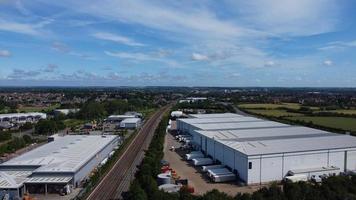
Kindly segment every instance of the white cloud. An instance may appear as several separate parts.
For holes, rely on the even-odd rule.
[[[143,44],[136,42],[133,40],[127,37],[116,34],[109,33],[105,32],[99,32],[92,35],[92,36],[98,39],[112,41],[117,43],[124,44],[130,46],[144,46]]]
[[[68,45],[65,44],[60,42],[53,42],[51,47],[52,47],[53,50],[63,53],[67,53],[71,51]]]
[[[13,21],[5,20],[0,18],[0,31],[5,31],[23,34],[34,36],[39,36],[44,34],[49,32],[42,29],[47,25],[51,24],[54,21],[51,19],[47,19],[40,21],[36,23],[21,23]]]
[[[209,59],[210,58],[206,55],[198,53],[192,53],[191,59],[195,61],[208,61]]]
[[[322,63],[327,66],[332,66],[333,65],[333,61],[329,60],[326,60]]]
[[[95,58],[90,55],[85,54],[74,51],[66,44],[61,42],[53,42],[51,46],[52,49],[58,52],[66,54],[73,56],[79,57],[85,59],[92,59]]]
[[[230,0],[231,4],[236,8],[238,16],[244,21],[247,26],[256,28],[263,31],[282,36],[305,36],[319,34],[334,31],[338,28],[339,18],[341,14],[341,4],[336,0],[271,0],[267,1],[251,0],[247,1],[243,0]]]
[[[320,50],[341,50],[347,48],[356,47],[356,40],[352,40],[354,41],[340,41],[330,42],[325,46],[318,48]]]
[[[9,79],[21,79],[26,80],[33,79],[33,78],[38,76],[42,73],[40,71],[34,70],[28,70],[28,71],[21,69],[13,69],[12,73],[7,76],[6,78]]]
[[[117,52],[105,51],[104,53],[109,56],[117,57],[120,58],[124,59],[141,60],[154,60],[156,59],[151,56],[143,53],[133,53],[121,52]]]
[[[272,67],[276,65],[277,64],[273,61],[267,61],[265,64],[266,67]]]
[[[36,28],[35,26],[31,24],[28,24],[13,22],[0,19],[0,31],[6,31],[13,32],[30,35],[39,35],[40,33]]]
[[[54,64],[48,64],[48,65],[44,67],[43,72],[50,73],[54,72],[59,68],[58,65]]]
[[[11,56],[11,52],[7,50],[0,50],[0,57],[10,57]]]

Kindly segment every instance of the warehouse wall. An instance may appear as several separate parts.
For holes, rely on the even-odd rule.
[[[252,163],[252,169],[248,169],[248,184],[251,184],[263,182],[277,181],[282,180],[289,170],[298,169],[302,169],[322,167],[331,166],[339,167],[341,169],[335,172],[340,172],[344,171],[344,161],[345,150],[324,150],[326,151],[304,152],[297,153],[279,154],[269,155],[253,156],[249,156],[248,161]],[[347,169],[356,169],[356,150],[354,151],[347,151],[348,156]],[[317,173],[310,173],[313,174],[319,174]]]
[[[335,166],[339,167],[341,171],[344,171],[345,153],[343,150],[330,150],[329,153],[328,166]]]
[[[237,170],[240,179],[241,179],[247,183],[248,179],[248,160],[247,156],[238,151],[235,151],[235,160],[234,167],[233,169]]]
[[[356,150],[354,149],[347,152],[347,164],[346,169],[348,170],[355,171],[356,169]]]
[[[92,170],[99,165],[100,162],[105,159],[108,155],[118,144],[118,137],[116,137],[112,142],[105,147],[98,153],[88,162],[81,168],[75,173],[74,178],[74,185],[75,187],[80,184],[80,183],[83,179],[87,177]]]

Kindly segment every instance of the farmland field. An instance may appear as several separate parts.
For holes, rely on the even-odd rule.
[[[61,105],[57,104],[53,104],[55,105],[52,105],[48,107],[42,107],[28,106],[20,107],[18,110],[18,112],[34,112],[51,111],[59,107]]]
[[[330,113],[343,114],[352,115],[356,115],[356,109],[348,109],[350,110],[346,109],[337,109],[339,110],[334,110],[320,111],[321,112],[326,112]]]
[[[286,110],[278,109],[265,110],[261,109],[249,109],[247,110],[253,114],[257,114],[266,116],[277,117],[295,116],[303,116],[303,114],[299,113],[287,112]]]
[[[299,109],[301,107],[300,104],[296,103],[289,103],[271,104],[262,104],[256,103],[258,104],[239,104],[239,107],[245,109],[273,109],[284,108],[295,109]]]
[[[314,124],[326,127],[334,128],[349,131],[356,132],[356,118],[336,117],[328,117],[310,116],[297,116],[293,117],[287,117],[285,118],[293,121],[296,120],[301,120],[307,122],[311,122]]]

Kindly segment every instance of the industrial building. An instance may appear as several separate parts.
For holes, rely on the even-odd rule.
[[[141,119],[139,118],[129,118],[122,120],[120,123],[120,128],[130,129],[134,129],[138,128],[141,124]]]
[[[56,136],[48,143],[1,164],[0,165],[0,198],[3,198],[5,194],[9,194],[13,198],[22,196],[26,191],[31,194],[38,193],[57,193],[64,188],[75,188],[81,185],[82,182],[86,180],[92,170],[100,164],[103,160],[108,158],[110,154],[118,145],[119,136],[110,135],[100,136],[96,135],[68,135],[64,136]]]
[[[347,173],[356,170],[356,137],[328,132],[311,128],[289,125],[271,121],[229,113],[223,114],[209,114],[191,115],[190,118],[177,120],[177,128],[180,133],[192,135],[192,144],[217,163],[223,164],[239,177],[239,179],[247,184],[258,184],[273,181],[279,181],[290,175],[298,175],[302,174],[310,178],[315,175]]]
[[[47,116],[45,113],[33,112],[30,113],[16,113],[0,114],[0,122],[7,122],[18,123],[35,122],[41,119],[46,119],[47,117]]]
[[[120,122],[125,119],[130,118],[136,118],[136,116],[134,115],[110,115],[107,119],[107,121],[112,122]]]
[[[61,115],[59,114],[67,115],[71,113],[76,113],[80,111],[80,109],[76,109],[74,108],[72,109],[56,109],[52,112],[54,112],[54,115]]]

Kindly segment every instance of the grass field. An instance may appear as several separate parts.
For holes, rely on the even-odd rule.
[[[85,122],[84,120],[74,119],[67,119],[62,122],[64,123],[66,127],[73,127],[81,125],[85,123]]]
[[[356,115],[356,109],[349,109],[351,110],[343,109],[337,109],[339,110],[334,110],[320,111],[321,112],[327,112],[332,113],[343,114],[352,115]]]
[[[284,108],[295,109],[299,109],[301,107],[300,104],[294,103],[282,103],[278,104],[241,104],[237,105],[241,108],[246,109],[273,109]]]
[[[293,121],[296,120],[301,120],[307,122],[311,122],[314,124],[322,126],[327,127],[345,130],[349,131],[356,132],[356,118],[335,117],[328,117],[310,116],[297,116],[293,117],[287,117],[285,118]]]
[[[61,105],[57,104],[53,104],[55,105],[52,105],[48,107],[38,107],[28,106],[22,107],[18,109],[18,112],[39,112],[43,111],[43,110],[47,112],[47,111],[51,111],[59,107]]]
[[[303,114],[299,113],[288,112],[285,110],[278,109],[266,110],[253,109],[249,109],[248,111],[254,114],[265,115],[263,116],[278,117],[295,116],[303,116]]]

